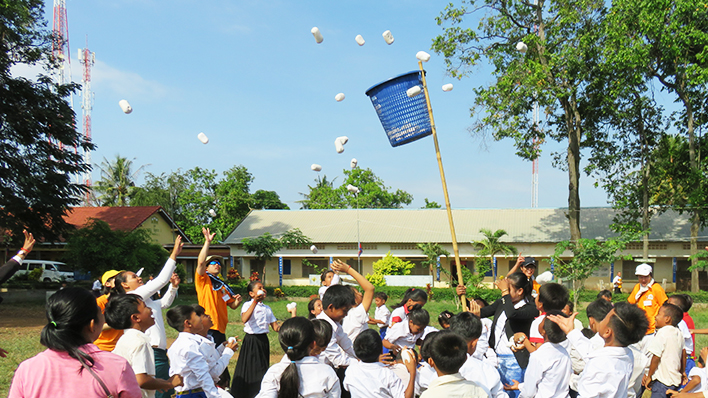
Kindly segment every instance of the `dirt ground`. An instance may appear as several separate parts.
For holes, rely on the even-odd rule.
[[[0,328],[11,328],[22,327],[32,329],[37,328],[40,330],[47,322],[44,306],[42,305],[30,305],[24,306],[7,305],[2,308],[0,319]]]

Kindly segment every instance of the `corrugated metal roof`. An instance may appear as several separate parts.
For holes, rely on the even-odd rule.
[[[343,209],[326,210],[253,210],[226,239],[225,244],[238,244],[245,237],[257,237],[267,232],[277,236],[293,228],[298,228],[315,243],[336,243],[357,242],[357,218],[362,242],[410,243],[431,242],[445,243],[451,241],[448,219],[446,210],[428,209]],[[483,228],[492,230],[503,229],[509,234],[502,240],[508,242],[557,242],[570,239],[566,209],[466,209],[452,210],[458,243],[482,239],[479,230]],[[669,212],[652,218],[650,241],[687,241],[690,235],[690,221],[688,216]],[[610,208],[583,208],[581,212],[581,233],[584,238],[605,239],[615,235],[608,228],[616,211]]]

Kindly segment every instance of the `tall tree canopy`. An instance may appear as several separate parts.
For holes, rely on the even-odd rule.
[[[243,165],[238,165],[224,172],[222,178],[214,171],[197,167],[183,172],[179,170],[166,175],[146,173],[145,184],[137,189],[129,203],[134,206],[162,206],[189,238],[193,242],[198,243],[203,241],[202,227],[206,226],[217,233],[217,241],[222,241],[252,209],[287,209],[288,207],[274,191],[259,190],[251,195],[250,186],[254,178]],[[210,214],[213,209],[215,216]]]
[[[68,208],[79,204],[87,191],[87,187],[72,182],[77,174],[90,170],[90,165],[84,163],[80,153],[76,153],[75,149],[93,150],[93,144],[86,142],[75,128],[75,115],[66,100],[76,88],[76,84],[58,85],[48,76],[39,76],[36,82],[10,75],[10,67],[20,64],[43,64],[50,72],[58,67],[51,58],[51,35],[44,20],[43,0],[6,0],[0,8],[0,229],[21,237],[23,228],[30,230],[38,240],[54,240],[69,228],[62,217]]]
[[[579,185],[581,148],[586,137],[594,128],[594,108],[591,103],[593,99],[585,91],[590,87],[591,75],[598,58],[600,26],[604,13],[604,2],[600,0],[585,0],[567,1],[547,0],[511,2],[504,0],[463,1],[457,6],[450,4],[437,19],[438,25],[451,24],[433,41],[433,49],[445,56],[449,72],[460,79],[469,73],[472,67],[487,63],[492,67],[493,83],[475,89],[474,107],[471,111],[479,117],[471,129],[478,134],[490,133],[495,140],[513,138],[519,157],[532,160],[539,156],[541,144],[550,139],[568,144],[566,154],[555,154],[556,165],[567,171],[569,181],[568,212],[571,240],[580,239],[580,206]],[[541,121],[547,118],[547,123],[533,123],[534,102],[540,107]],[[471,20],[479,18],[478,28],[467,27]]]
[[[412,195],[405,191],[399,189],[392,191],[387,187],[382,179],[374,174],[372,170],[356,168],[351,170],[347,169],[343,171],[345,177],[340,187],[334,188],[334,180],[328,181],[326,176],[316,179],[316,186],[308,186],[309,192],[303,195],[304,199],[299,202],[303,209],[329,209],[360,208],[400,208],[411,203],[413,199]],[[346,190],[349,184],[359,188],[359,193],[355,195]]]

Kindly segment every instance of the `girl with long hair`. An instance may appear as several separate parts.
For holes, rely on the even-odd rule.
[[[303,317],[295,317],[287,320],[282,324],[279,333],[279,342],[289,361],[282,361],[270,367],[264,376],[257,398],[276,398],[341,397],[340,381],[332,367],[322,363],[315,357],[309,355],[316,345],[314,325],[311,321]]]
[[[65,397],[102,398],[109,396],[117,398],[141,398],[142,394],[135,375],[129,363],[123,358],[115,354],[101,350],[92,343],[101,332],[105,318],[96,303],[96,298],[87,289],[69,287],[58,291],[48,299],[46,307],[48,323],[42,328],[40,342],[48,349],[22,362],[15,373],[8,397],[15,398]]]

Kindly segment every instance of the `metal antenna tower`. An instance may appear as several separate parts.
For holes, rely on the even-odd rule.
[[[95,53],[88,50],[88,39],[86,36],[86,47],[78,50],[78,58],[80,63],[83,64],[82,87],[81,93],[82,97],[83,125],[83,131],[84,139],[87,143],[91,141],[91,114],[94,101],[94,94],[91,90],[91,69],[95,62]],[[87,187],[91,187],[91,174],[90,170],[85,173],[83,182]],[[91,151],[85,150],[83,155],[85,164],[91,165]],[[86,198],[86,204],[89,205],[90,193],[89,189]]]
[[[65,0],[54,0],[53,7],[53,32],[54,36],[53,45],[53,55],[59,67],[56,73],[57,83],[63,85],[71,82],[71,70],[69,46],[69,42],[68,21]],[[73,99],[71,95],[68,102],[73,110]],[[63,145],[60,141],[59,145],[59,149],[63,149]]]

